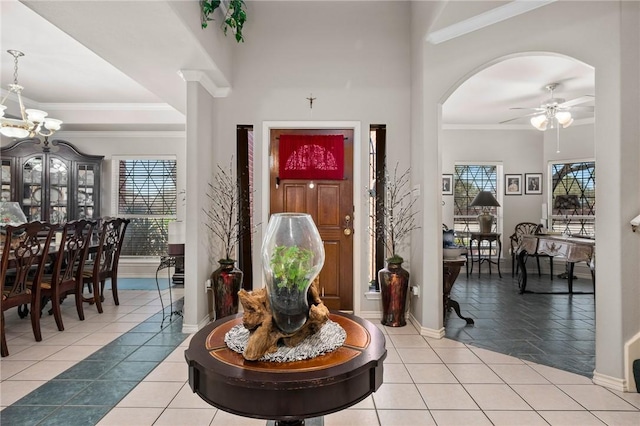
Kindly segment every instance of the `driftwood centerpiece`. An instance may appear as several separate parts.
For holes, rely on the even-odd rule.
[[[320,298],[317,286],[317,281],[314,281],[310,287],[307,295],[310,307],[308,319],[302,327],[294,333],[288,334],[283,332],[276,326],[271,311],[268,294],[265,288],[249,292],[241,289],[238,294],[240,302],[244,308],[243,321],[244,327],[251,333],[246,347],[242,356],[247,360],[256,361],[265,354],[275,352],[280,341],[290,347],[296,346],[307,337],[318,332],[329,317],[329,311]]]

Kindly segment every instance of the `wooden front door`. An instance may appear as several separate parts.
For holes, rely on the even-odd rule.
[[[285,212],[307,213],[311,215],[324,242],[325,262],[319,276],[320,292],[324,303],[329,309],[353,311],[353,133],[353,129],[324,129],[320,130],[300,129],[272,129],[270,136],[270,214]],[[314,180],[312,186],[310,180],[288,179],[278,178],[279,137],[284,134],[323,135],[344,135],[344,180]]]

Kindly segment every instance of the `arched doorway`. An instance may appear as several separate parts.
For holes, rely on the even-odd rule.
[[[550,294],[544,295],[518,295],[517,277],[512,279],[509,237],[519,222],[541,223],[551,231],[561,226],[553,202],[557,181],[552,178],[553,170],[550,164],[569,163],[588,160],[595,161],[594,122],[592,110],[593,99],[587,96],[595,94],[595,69],[570,57],[547,53],[528,53],[500,58],[470,73],[450,90],[442,107],[441,136],[442,173],[465,181],[465,187],[474,185],[471,167],[493,165],[499,170],[493,177],[496,196],[501,205],[496,231],[501,234],[503,277],[488,274],[486,268],[481,274],[458,278],[457,286],[469,297],[457,296],[474,316],[477,324],[472,329],[452,316],[445,320],[446,336],[493,350],[588,376],[592,374],[595,367],[595,301],[592,295],[571,296]],[[579,101],[569,102],[574,121],[571,126],[539,132],[528,120],[541,112],[533,109],[545,103],[551,95],[544,88],[551,83],[558,83],[553,97]],[[459,230],[462,235],[475,221],[455,194],[451,196],[443,195],[443,222]],[[535,272],[535,261],[529,261],[529,277],[534,276],[540,291],[555,292],[566,288],[566,281],[555,276],[552,281],[543,261],[543,276],[538,278]],[[510,194],[506,187],[506,175],[516,177],[525,186],[527,176],[542,176],[542,190],[528,191],[526,187]],[[593,289],[588,268],[581,267],[578,281],[588,290]],[[564,262],[556,260],[556,271],[564,269]]]

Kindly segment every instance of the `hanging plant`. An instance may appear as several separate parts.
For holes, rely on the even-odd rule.
[[[225,36],[230,28],[234,34],[237,42],[243,42],[244,40],[242,30],[247,17],[245,8],[246,6],[244,0],[230,0],[226,1],[216,0],[200,0],[201,10],[201,22],[202,28],[207,28],[208,22],[213,20],[213,14],[218,7],[222,6],[222,11],[224,14],[224,21],[222,26]]]

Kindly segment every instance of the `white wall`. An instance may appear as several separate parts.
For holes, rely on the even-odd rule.
[[[558,2],[438,45],[424,44],[422,69],[424,73],[423,95],[424,121],[412,123],[423,133],[424,154],[413,163],[425,165],[424,188],[434,188],[442,173],[437,162],[442,150],[439,110],[440,106],[465,78],[496,60],[528,52],[553,52],[573,57],[595,67],[596,73],[596,104],[595,148],[599,174],[596,195],[599,204],[608,208],[598,210],[597,222],[598,236],[598,252],[607,256],[598,256],[596,314],[596,369],[594,381],[621,390],[626,388],[623,346],[640,328],[640,312],[622,301],[630,299],[638,301],[638,258],[640,254],[640,240],[632,236],[628,224],[631,210],[640,206],[640,193],[637,188],[640,155],[637,135],[638,127],[637,120],[620,120],[623,103],[637,105],[638,94],[627,92],[626,83],[636,88],[639,77],[637,61],[628,66],[621,50],[629,51],[633,58],[637,58],[640,40],[625,38],[626,30],[636,34],[640,15],[638,2],[599,2]],[[438,191],[422,191],[425,200],[424,223],[431,222],[430,232],[424,232],[420,255],[424,261],[415,267],[428,271],[438,271],[436,279],[423,282],[424,294],[434,296],[441,285],[440,239],[435,238],[435,230],[441,222],[441,208],[432,208],[442,199]],[[442,327],[442,315],[432,315],[440,310],[441,298],[430,297],[422,300],[420,321],[424,329],[439,331]]]
[[[533,128],[529,130],[442,130],[442,174],[453,174],[455,164],[463,162],[490,163],[501,163],[504,174],[521,174],[523,186],[525,173],[543,173],[543,134]],[[499,212],[499,230],[502,234],[503,258],[508,258],[509,237],[512,233],[516,224],[522,222],[530,222],[539,223],[541,216],[542,195],[526,195],[516,196],[504,196],[504,179],[499,177],[500,181],[498,185],[499,192],[498,199],[501,205]],[[443,222],[452,228],[454,211],[453,196],[441,196],[444,202],[443,211]]]
[[[409,166],[410,119],[409,114],[410,53],[407,23],[409,19],[409,3],[387,2],[266,2],[250,2],[252,24],[245,27],[245,43],[237,46],[234,59],[234,72],[231,94],[226,98],[217,100],[214,121],[216,161],[226,163],[235,150],[236,124],[249,124],[254,126],[256,184],[260,185],[268,176],[262,160],[267,153],[268,141],[263,140],[262,123],[270,121],[288,121],[293,127],[297,121],[354,121],[360,123],[361,139],[354,142],[360,145],[361,182],[366,182],[368,158],[368,131],[370,124],[387,124],[388,164],[400,161]],[[255,195],[255,223],[263,222],[254,237],[254,283],[262,282],[259,251],[267,213],[262,210],[263,198],[269,195],[258,190]],[[363,295],[368,289],[367,253],[355,253],[362,258],[360,273],[362,282],[353,283],[356,289],[355,297],[360,299],[362,311],[377,312],[381,311],[380,301],[367,301]],[[366,228],[367,212],[362,205],[356,205],[354,238],[368,238]],[[316,99],[311,110],[307,98],[312,93]],[[362,187],[354,190],[365,192],[366,188]]]
[[[586,159],[593,159],[595,155],[595,130],[593,124],[577,125],[575,124],[565,129],[560,129],[558,146],[558,133],[554,130],[549,130],[542,133],[544,137],[544,156],[545,162],[554,161],[563,161],[567,160],[572,161]]]

